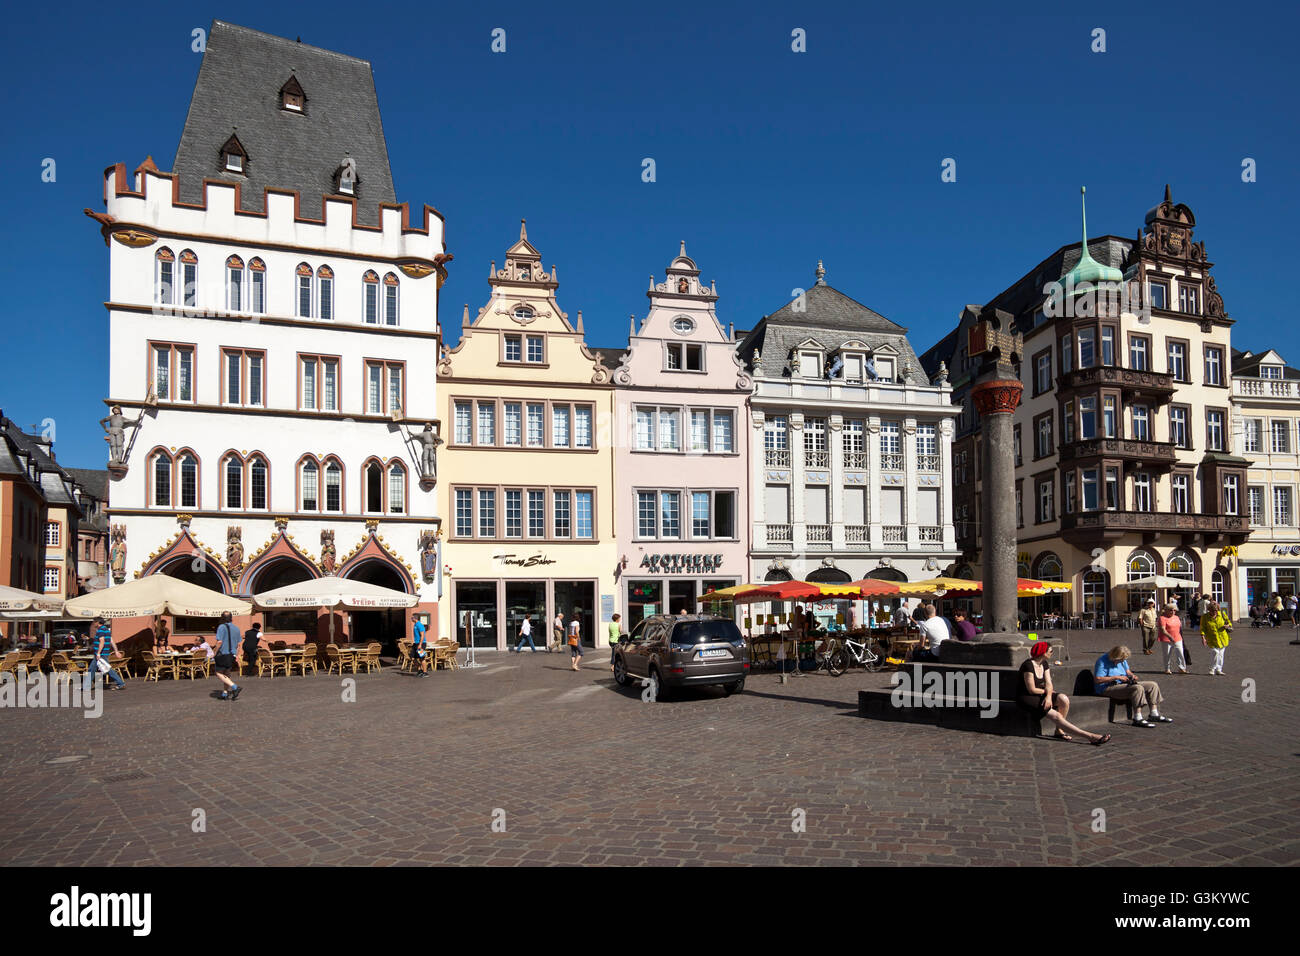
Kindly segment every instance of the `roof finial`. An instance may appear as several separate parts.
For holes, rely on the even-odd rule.
[[[684,239],[680,241],[680,246],[679,257],[686,257],[686,250],[685,241]]]
[[[825,280],[826,271],[824,268],[822,260],[819,259],[815,272],[818,285],[825,285]]]
[[[497,271],[495,267],[495,259],[491,263],[489,277],[494,279]]]
[[[1082,227],[1082,255],[1086,257],[1089,256],[1087,245],[1086,214],[1086,186],[1081,186]]]
[[[635,315],[631,312],[629,315],[629,337],[635,337],[636,335]]]
[[[651,273],[649,280],[649,286],[648,291],[652,292],[655,291],[655,276]]]
[[[1171,192],[1170,185],[1166,184],[1165,188],[1164,203],[1171,203]]]
[[[467,326],[470,320],[469,318],[468,303],[465,303],[464,306],[462,320],[462,325]]]
[[[577,315],[576,331],[580,334],[584,333],[583,315],[582,310],[578,310]]]
[[[552,264],[550,275],[552,282],[558,282],[558,272],[556,267]]]
[[[520,241],[527,241],[526,224],[526,219],[521,218]]]

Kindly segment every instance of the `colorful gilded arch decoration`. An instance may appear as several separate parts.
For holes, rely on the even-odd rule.
[[[166,247],[161,247],[156,254],[156,260],[163,262],[175,262],[175,257],[171,250]]]
[[[218,579],[225,594],[234,594],[233,580],[224,567],[224,559],[210,548],[198,540],[189,529],[180,531],[163,547],[149,556],[142,565],[137,578],[173,569],[179,562],[189,562],[190,570],[196,573],[211,572]],[[186,578],[191,575],[179,575]]]
[[[179,258],[182,263],[192,265],[197,264],[199,258],[192,250],[186,249],[179,254]]]
[[[244,266],[243,260],[237,255],[232,255],[227,258],[226,263],[227,267],[231,268],[242,269]]]
[[[251,271],[262,272],[266,272],[266,266],[264,261],[257,257],[255,257],[249,261],[248,267]]]
[[[314,273],[312,268],[308,263],[302,262],[296,268],[296,274],[299,276],[311,277]]]

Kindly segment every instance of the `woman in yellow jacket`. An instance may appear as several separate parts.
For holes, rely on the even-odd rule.
[[[1224,655],[1230,640],[1232,624],[1227,614],[1223,612],[1217,602],[1210,601],[1207,612],[1201,619],[1201,629],[1203,644],[1214,651],[1214,657],[1209,674],[1224,676],[1223,667]]]

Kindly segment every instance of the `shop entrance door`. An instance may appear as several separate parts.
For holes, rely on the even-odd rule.
[[[630,635],[645,617],[664,612],[662,581],[655,580],[630,580],[627,585],[627,619],[624,629]]]
[[[668,582],[668,606],[665,612],[675,615],[684,610],[689,614],[695,613],[699,610],[696,602],[697,594],[697,586],[695,580],[683,581],[672,580]]]
[[[595,583],[581,581],[573,582],[555,581],[554,586],[555,611],[563,613],[566,626],[566,641],[568,624],[576,614],[580,624],[580,635],[583,646],[594,647],[596,635],[596,610]]]
[[[497,582],[456,582],[456,639],[461,645],[484,649],[498,649]]]
[[[550,639],[550,624],[546,616],[546,590],[544,581],[507,581],[505,585],[505,611],[506,617],[505,638],[508,649],[518,645],[520,627],[526,613],[531,615],[531,636],[534,645],[540,645],[543,651]]]

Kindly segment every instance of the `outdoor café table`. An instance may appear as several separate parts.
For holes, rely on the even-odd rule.
[[[294,659],[302,656],[303,648],[295,648],[293,649],[288,648],[284,649],[271,650],[272,656],[280,656],[285,658],[285,674],[288,675]]]

